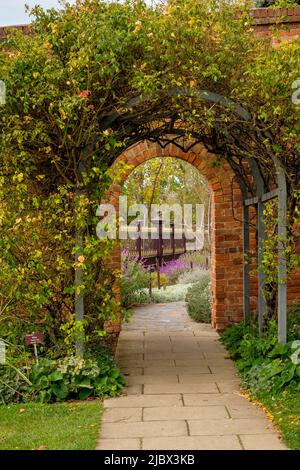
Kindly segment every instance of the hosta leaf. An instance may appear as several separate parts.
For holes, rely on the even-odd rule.
[[[80,400],[83,400],[90,396],[92,393],[92,387],[88,388],[84,388],[81,390],[80,391],[79,396]]]
[[[53,372],[48,376],[48,380],[51,382],[53,382],[58,381],[63,379],[63,374],[59,371],[58,370]]]
[[[51,387],[52,392],[54,393],[57,398],[57,399],[61,400],[65,399],[68,395],[69,394],[69,390],[67,386],[63,383],[59,385],[58,385],[54,383]]]

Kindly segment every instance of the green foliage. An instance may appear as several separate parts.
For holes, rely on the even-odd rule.
[[[300,390],[299,386],[300,380],[300,368],[291,362],[289,358],[283,359],[282,357],[268,362],[267,361],[253,366],[247,373],[244,380],[244,384],[254,393],[265,392],[275,392],[283,389],[288,386],[292,387],[296,390]],[[288,353],[291,353],[290,348]]]
[[[287,320],[288,341],[292,341],[299,340],[300,338],[300,300],[299,300],[294,303],[294,304],[290,309]]]
[[[133,170],[124,183],[122,189],[122,193],[127,195],[129,204],[144,203],[149,210],[152,204],[156,204],[160,205],[165,204],[204,204],[206,211],[206,218],[208,218],[209,201],[211,196],[207,181],[203,175],[194,167],[190,164],[182,160],[170,157],[162,157],[150,159]],[[206,243],[209,244],[209,239]]]
[[[120,288],[122,299],[123,306],[127,308],[137,303],[142,303],[145,299],[146,295],[143,289],[149,286],[150,279],[150,275],[147,269],[144,267],[143,262],[137,259],[128,259],[126,255],[122,263],[122,276],[120,284]]]
[[[171,269],[168,271],[168,275],[169,285],[173,286],[179,283],[179,277],[187,271],[189,269],[185,266],[175,266],[175,267]]]
[[[175,284],[177,285],[166,286],[165,288],[159,289],[154,287],[152,290],[152,294],[150,298],[149,293],[149,288],[143,290],[143,295],[138,295],[133,299],[135,304],[142,303],[161,303],[180,302],[184,301],[188,290],[191,286],[191,284]]]
[[[296,252],[293,230],[299,224],[299,193],[294,191],[295,205],[293,212],[289,215],[291,226],[288,231],[288,234],[285,240],[284,240],[279,240],[277,228],[278,226],[278,206],[277,201],[270,201],[265,204],[264,209],[264,221],[266,229],[266,237],[263,243],[262,263],[259,269],[264,271],[266,284],[265,293],[266,300],[269,308],[269,313],[265,319],[276,318],[276,296],[278,281],[278,247],[279,241],[281,241],[285,248],[285,254],[287,259],[288,275],[291,271],[299,266],[299,256]]]
[[[188,270],[179,276],[178,281],[179,284],[191,284],[200,281],[203,277],[208,275],[209,277],[209,273],[201,268],[196,267],[196,268]]]
[[[78,399],[83,400],[89,397],[113,397],[120,394],[125,383],[124,379],[118,368],[114,363],[112,357],[108,353],[103,353],[97,358],[90,358],[84,359],[73,356],[57,360],[51,360],[43,357],[38,363],[28,368],[23,368],[23,371],[10,370],[8,366],[2,366],[0,370],[0,396],[3,403],[7,403],[32,400],[44,403],[74,399]],[[22,372],[27,375],[21,375]]]
[[[161,273],[160,276],[160,285],[161,287],[165,287],[169,285],[170,283],[168,275],[164,273]],[[158,287],[158,279],[157,272],[152,272],[151,275],[151,283],[153,287]]]
[[[207,265],[209,265],[210,261],[210,251],[205,248],[204,249],[203,251],[189,252],[188,252],[184,254],[179,257],[179,260],[186,263],[191,263],[196,267],[203,267],[203,269],[207,269]]]
[[[26,374],[28,369],[23,368],[19,370],[14,369],[8,366],[0,366],[0,404],[5,404],[22,401],[25,397],[27,393],[28,389],[28,383],[24,379],[24,377],[20,374]]]
[[[195,321],[199,322],[210,323],[211,319],[211,292],[210,277],[209,273],[203,275],[201,279],[191,287],[188,289],[186,297],[187,309],[189,314]]]
[[[164,289],[159,290],[155,288],[153,289],[151,298],[150,300],[155,303],[164,303],[184,301],[188,290],[191,285],[187,284],[178,284],[174,285],[168,286]]]
[[[279,428],[285,441],[291,449],[300,449],[300,432],[299,419],[300,409],[299,405],[300,375],[300,365],[294,364],[291,360],[291,342],[285,345],[277,344],[277,326],[275,322],[271,322],[265,328],[263,337],[259,339],[257,328],[251,325],[246,326],[241,322],[226,329],[221,336],[221,340],[229,350],[231,357],[237,361],[237,365],[243,379],[243,384],[251,392],[251,398],[263,404],[267,410],[269,415]],[[295,326],[299,327],[299,308],[297,304],[294,311],[289,312],[288,321],[288,340],[300,339]]]
[[[245,326],[241,323],[228,328],[222,335],[221,339],[229,350],[231,357],[237,361],[237,365],[243,377],[245,386],[250,389],[253,393],[257,394],[269,392],[278,392],[288,387],[299,390],[300,388],[300,365],[294,364],[291,358],[293,351],[291,342],[284,345],[277,343],[277,323],[271,320],[265,329],[262,337],[258,336],[257,328],[252,326]]]

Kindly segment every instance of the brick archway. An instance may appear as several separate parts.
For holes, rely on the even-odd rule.
[[[211,267],[212,273],[212,325],[219,331],[223,330],[227,325],[242,320],[243,316],[243,251],[242,228],[242,210],[243,204],[239,186],[232,170],[228,163],[224,161],[221,165],[215,165],[216,160],[214,155],[209,153],[202,144],[198,144],[188,153],[183,152],[172,143],[163,149],[157,144],[144,141],[130,148],[117,158],[110,171],[113,176],[122,161],[124,165],[122,176],[123,183],[136,167],[152,158],[161,157],[173,157],[187,161],[201,172],[207,180],[212,191],[212,232],[211,247],[212,263]],[[114,205],[117,210],[122,187],[122,182],[114,181],[105,197],[105,201]],[[115,247],[110,264],[111,269],[120,269],[121,247]],[[111,331],[117,333],[120,327],[115,324]]]

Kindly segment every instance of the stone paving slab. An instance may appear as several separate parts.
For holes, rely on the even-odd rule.
[[[144,356],[144,360],[147,361],[155,359],[173,359],[171,360],[181,359],[190,360],[190,359],[199,361],[200,364],[201,362],[206,363],[209,361],[198,351],[196,353],[194,352],[178,352],[168,351],[161,353],[163,352],[152,351],[154,352],[145,351]]]
[[[162,383],[160,384],[154,384],[148,385],[147,383],[144,387],[144,394],[160,394],[181,393],[186,393],[184,394],[193,393],[220,393],[215,383],[188,384],[166,384]]]
[[[231,403],[226,405],[226,408],[229,414],[232,418],[254,418],[261,417],[261,409],[255,405],[250,403],[248,401],[246,402],[247,406],[244,405],[246,404],[240,405],[235,405]]]
[[[108,438],[101,438],[101,439],[96,449],[97,450],[138,450],[142,449],[142,444],[140,439],[126,438],[112,438],[114,439]]]
[[[142,384],[178,384],[179,382],[178,377],[176,374],[170,375],[165,374],[163,375],[144,375],[132,376],[128,377],[127,382],[129,385]]]
[[[125,393],[128,395],[138,395],[142,394],[143,389],[141,384],[136,384],[134,385],[128,385],[125,389]]]
[[[149,438],[143,439],[142,444],[142,449],[147,450],[221,450],[243,450],[237,436],[229,436],[217,435],[215,436],[197,436],[177,437],[169,438],[171,437]]]
[[[228,363],[230,360],[230,358],[228,352],[216,352],[218,351],[212,352],[208,352],[204,350],[202,353],[204,358],[205,359],[209,361],[214,360],[212,361],[222,362],[227,360]]]
[[[193,331],[193,335],[197,337],[208,337],[217,338],[218,336],[218,334],[214,331],[204,331],[200,329],[199,330],[195,329]]]
[[[190,407],[185,406],[181,407],[168,407],[162,408],[158,407],[154,408],[144,408],[143,413],[143,421],[170,420],[189,420],[212,419],[229,419],[229,415],[227,411],[225,406],[197,407]]]
[[[187,314],[184,303],[178,302],[172,304],[150,305],[137,309],[129,324],[125,324],[120,336],[117,351],[117,360],[127,380],[127,385],[124,396],[105,400],[98,450],[136,450],[140,449],[155,450],[234,450],[251,449],[255,450],[274,449],[285,449],[272,423],[266,417],[262,409],[252,404],[244,397],[239,389],[239,381],[234,363],[228,358],[228,353],[218,340],[218,335],[210,326],[193,322]]]
[[[209,406],[214,405],[237,406],[244,406],[252,409],[252,404],[244,397],[239,393],[232,392],[234,393],[204,394],[183,394],[183,398],[184,406],[202,406],[206,405]],[[265,416],[262,412],[260,416]]]
[[[212,359],[208,361],[207,362],[207,363],[211,371],[211,373],[216,374],[221,373],[225,370],[228,371],[232,371],[234,374],[236,371],[236,369],[232,363],[228,361],[219,361],[217,362]]]
[[[235,391],[239,391],[240,387],[240,381],[239,379],[225,380],[221,379],[223,380],[216,380],[216,383],[218,388],[221,393],[226,393]]]
[[[219,374],[213,374],[205,373],[207,374],[190,375],[186,375],[180,374],[179,377],[179,383],[184,384],[194,384],[211,383],[213,382],[219,384],[230,383],[234,384],[233,385],[241,383],[238,377],[233,377],[228,375],[226,376]]]
[[[188,421],[189,429],[191,435],[215,435],[222,430],[222,435],[258,434],[263,434],[274,433],[274,429],[271,422],[262,417],[260,418],[227,419],[219,420],[205,419],[197,421],[192,420]]]
[[[188,370],[184,367],[178,367],[172,366],[174,367],[163,367],[165,368],[157,367],[146,367],[142,370],[144,370],[144,375],[163,375],[172,373],[173,374],[182,374],[186,372]],[[210,373],[209,365],[205,364],[201,364],[196,368],[192,368],[188,369],[189,375],[198,375],[203,373],[205,374]]]
[[[137,368],[132,367],[134,368],[126,367],[122,367],[122,371],[123,375],[127,376],[128,375],[139,375],[143,374],[143,368],[139,367],[141,368],[135,367]]]
[[[180,333],[177,333],[175,336],[172,332],[169,336],[170,342],[171,340],[172,345],[182,345],[186,346],[192,344],[199,346],[199,343],[203,342],[208,343],[206,342],[211,342],[215,340],[215,338],[207,337],[202,339],[193,335],[191,336],[187,339],[186,336],[180,336]]]
[[[288,450],[285,446],[280,440],[277,435],[273,434],[257,434],[255,435],[239,435],[240,439],[245,450]]]
[[[125,407],[143,407],[141,408],[150,407],[155,407],[159,406],[163,407],[168,406],[183,406],[182,398],[180,394],[167,395],[150,395],[126,396],[108,399],[104,400],[104,408]]]
[[[122,360],[118,359],[118,364],[122,365],[120,366],[133,367],[170,367],[175,366],[174,361],[175,360],[162,360],[158,359],[154,360],[146,360],[148,361],[141,360],[137,360],[125,359],[125,361],[122,357]]]
[[[144,359],[144,354],[142,353],[135,353],[137,354],[129,353],[131,352],[127,350],[125,351],[118,351],[116,355],[116,360],[119,362],[124,362],[129,359],[130,360],[139,360],[143,361]]]
[[[186,422],[182,420],[180,421],[156,421],[142,422],[128,423],[103,423],[101,429],[101,434],[102,438],[136,438],[168,436],[168,437],[177,436],[184,436],[188,434]]]
[[[206,364],[213,367],[214,363],[214,362],[211,358],[211,360],[202,359],[198,358],[200,359],[175,359],[175,367],[185,367],[187,371],[191,368],[195,368],[199,365],[202,364]],[[219,370],[220,371],[222,365],[224,371],[225,366],[227,369],[227,361],[225,360],[223,361],[218,361],[217,365],[213,368],[216,370],[216,374]],[[233,365],[229,363],[229,367],[231,366],[232,370],[235,371],[234,365]],[[212,371],[214,374],[213,370]]]
[[[144,351],[144,347],[143,344],[133,344],[131,345],[127,344],[123,346],[118,348],[116,352],[117,357],[120,354],[125,353],[129,353],[133,352],[136,354],[140,353],[141,355]]]
[[[188,374],[184,373],[178,374],[179,378],[179,383],[201,383],[204,381],[212,382],[223,381],[234,381],[239,380],[240,382],[238,375],[231,372],[229,373],[225,371],[223,373],[215,374],[210,373],[194,374]]]
[[[126,407],[128,408],[106,408],[105,413],[104,413],[102,418],[102,422],[135,422],[142,421],[143,408],[132,408]]]

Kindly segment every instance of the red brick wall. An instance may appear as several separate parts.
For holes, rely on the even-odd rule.
[[[264,37],[270,35],[274,27],[280,31],[280,35],[283,40],[288,40],[296,38],[300,35],[300,7],[296,8],[290,8],[272,9],[268,8],[254,9],[250,12],[253,19],[253,27],[255,32],[258,37]]]
[[[235,176],[230,166],[226,163],[221,167],[213,167],[214,155],[209,153],[200,143],[188,153],[181,152],[178,148],[171,144],[166,149],[162,149],[159,145],[147,142],[142,142],[128,150],[117,159],[114,165],[118,166],[121,160],[131,167],[123,173],[123,180],[127,178],[134,168],[152,158],[165,156],[169,156],[182,159],[190,163],[206,177],[213,194],[212,225],[212,292],[213,296],[212,311],[212,324],[218,331],[223,330],[226,325],[242,320],[243,315],[243,299],[242,290],[243,282],[242,278],[243,268],[242,237],[242,200],[239,187],[235,180]],[[121,185],[114,183],[106,195],[105,202],[111,202],[118,208],[118,198],[121,192]],[[120,250],[118,246],[113,253],[111,264],[111,269],[120,269]],[[113,174],[115,166],[111,170]]]

